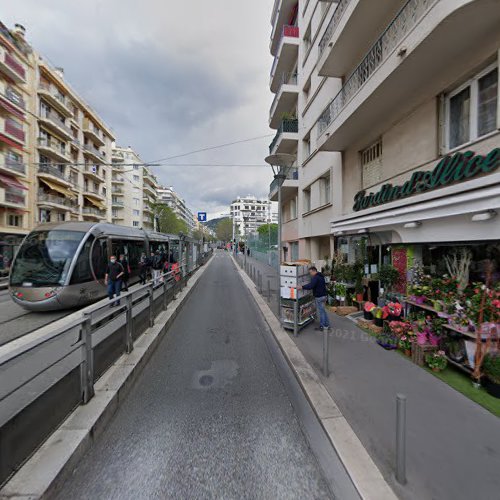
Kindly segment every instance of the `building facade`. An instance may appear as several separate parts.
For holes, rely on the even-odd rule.
[[[112,222],[117,224],[150,230],[154,230],[154,205],[157,201],[158,196],[157,192],[158,184],[156,179],[152,174],[149,167],[145,166],[138,154],[130,147],[126,148],[115,146],[112,151],[111,202]]]
[[[158,201],[170,207],[179,218],[186,223],[189,231],[192,232],[195,227],[194,216],[192,211],[188,208],[184,199],[175,191],[173,187],[160,187],[158,190]]]
[[[278,219],[277,209],[274,203],[266,199],[260,200],[253,196],[249,195],[245,197],[239,197],[232,202],[230,209],[230,216],[233,222],[233,239],[257,234],[259,227],[266,224],[277,223]]]
[[[299,256],[319,263],[337,247],[351,263],[358,258],[363,239],[368,248],[369,272],[386,263],[408,266],[415,258],[438,268],[444,254],[459,245],[473,246],[476,262],[498,255],[500,196],[499,171],[500,121],[498,75],[500,40],[498,3],[484,0],[393,0],[383,3],[360,0],[294,2],[275,0],[271,52],[276,55],[271,76],[271,89],[277,94],[270,115],[270,126],[279,127],[271,152],[297,153],[297,179],[285,180],[283,211],[285,243],[290,244],[286,228],[291,223],[299,242]],[[295,137],[285,122],[292,117],[297,119]],[[287,206],[294,195],[295,182],[298,210]],[[272,183],[271,196],[276,196],[276,183]],[[289,71],[294,79],[286,79]],[[281,77],[275,73],[283,68]]]

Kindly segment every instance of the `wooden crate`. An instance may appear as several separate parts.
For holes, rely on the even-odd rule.
[[[426,355],[438,350],[438,346],[433,346],[429,344],[419,345],[421,344],[414,343],[412,346],[412,361],[416,364],[420,366],[425,366],[425,359]]]

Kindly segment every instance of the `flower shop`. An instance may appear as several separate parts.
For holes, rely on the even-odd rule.
[[[390,350],[399,350],[417,364],[438,372],[448,368],[460,370],[471,377],[473,384],[482,384],[491,395],[500,398],[500,281],[499,277],[500,243],[486,242],[481,245],[372,245],[369,236],[356,236],[350,239],[347,249],[342,240],[338,242],[337,251],[323,270],[329,279],[329,304],[351,306],[353,311],[357,310],[358,324],[373,335],[381,347]]]

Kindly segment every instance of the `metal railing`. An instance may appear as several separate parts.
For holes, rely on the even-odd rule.
[[[9,158],[4,154],[0,154],[0,157],[3,158],[3,167],[16,172],[18,173],[25,174],[26,172],[26,166],[22,163],[15,160]]]
[[[3,437],[15,426],[17,438],[0,440],[0,456],[5,457],[0,464],[0,484],[8,478],[62,422],[76,406],[88,403],[95,395],[94,384],[114,362],[123,355],[133,353],[135,341],[150,328],[154,326],[156,316],[167,309],[178,293],[183,289],[194,272],[209,260],[211,252],[199,255],[196,262],[191,261],[176,270],[163,274],[159,280],[153,281],[125,293],[112,301],[105,299],[84,309],[80,317],[60,322],[50,331],[38,333],[36,338],[12,347],[8,343],[0,347],[0,428]],[[38,423],[33,429],[33,418]],[[110,308],[117,301],[118,306]],[[24,434],[27,439],[19,439]]]
[[[271,105],[270,112],[270,120],[274,114],[280,95],[283,85],[297,85],[298,81],[298,76],[297,72],[290,73],[285,71],[281,76],[280,84],[275,96]]]
[[[12,89],[8,87],[7,87],[3,95],[11,102],[25,110],[26,104],[22,97],[22,96]]]
[[[337,5],[334,12],[332,17],[324,33],[322,38],[319,43],[319,52],[318,59],[321,57],[328,44],[332,38],[335,31],[342,17],[348,6],[352,0],[340,0]]]
[[[298,133],[298,119],[291,119],[289,120],[283,120],[274,138],[269,147],[270,154],[271,154],[278,141],[280,137],[283,133]]]
[[[62,171],[54,165],[48,164],[40,164],[38,168],[39,173],[43,173],[57,177],[67,182],[72,182],[72,180]]]
[[[103,158],[105,157],[105,154],[93,146],[89,145],[90,144],[85,144],[84,146],[84,150],[89,152],[93,154],[102,159]]]
[[[24,206],[25,204],[26,199],[24,195],[21,190],[18,190],[14,188],[6,188],[5,191],[5,200],[6,202]]]
[[[73,208],[76,206],[76,202],[68,198],[61,196],[54,195],[46,193],[42,191],[38,193],[37,203],[52,203],[67,207]]]
[[[64,145],[53,140],[43,137],[39,137],[37,140],[39,148],[40,147],[42,147],[49,148],[64,156],[68,156]]]
[[[101,210],[93,207],[83,207],[82,210],[82,214],[85,215],[90,215],[102,217],[106,214],[105,210]]]
[[[73,136],[73,132],[70,127],[67,126],[64,120],[59,117],[56,113],[50,111],[44,110],[43,109],[40,113],[40,117],[46,119],[47,119],[53,123],[58,127],[65,131],[68,135]]]
[[[319,117],[317,124],[319,137],[324,132],[372,75],[381,64],[387,59],[402,40],[420,21],[429,10],[438,0],[409,0],[404,6],[379,38],[359,65],[349,77],[340,91],[334,98]]]
[[[49,84],[42,82],[40,82],[38,88],[45,91],[50,94],[50,95],[60,103],[64,105],[67,109],[68,105],[68,101],[66,97],[59,93],[57,89],[53,87]]]

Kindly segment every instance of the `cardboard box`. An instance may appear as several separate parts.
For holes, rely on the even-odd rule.
[[[309,275],[305,276],[296,277],[292,276],[282,276],[280,277],[281,287],[290,287],[297,288],[297,286],[301,285],[301,286],[309,283],[310,279]]]
[[[287,277],[298,277],[308,275],[308,266],[306,265],[289,263],[289,264],[286,263],[280,266],[280,275]]]
[[[299,299],[303,297],[304,297],[310,293],[308,290],[297,290],[296,288],[288,287],[281,287],[281,297],[285,299]]]

